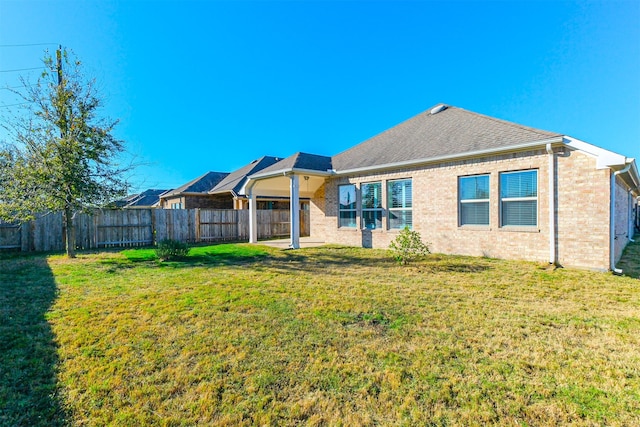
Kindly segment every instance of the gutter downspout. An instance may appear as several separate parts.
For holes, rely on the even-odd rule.
[[[628,216],[627,214],[628,220],[628,238],[629,242],[635,243],[635,240],[633,239],[635,232],[634,228],[635,226],[635,218],[632,218],[631,216],[633,212],[633,197],[631,193],[631,189],[629,189],[628,192]]]
[[[557,233],[555,223],[556,219],[555,192],[555,155],[551,143],[546,143],[546,150],[549,155],[548,174],[549,211],[549,264],[557,265],[556,242],[556,235]]]
[[[610,267],[612,272],[616,274],[622,274],[623,270],[615,268],[615,203],[616,177],[621,174],[625,173],[631,168],[631,163],[628,163],[624,168],[618,171],[613,172],[611,176],[610,201]]]

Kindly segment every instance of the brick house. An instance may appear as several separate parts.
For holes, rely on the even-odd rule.
[[[562,134],[535,129],[450,106],[438,105],[366,141],[332,157],[298,153],[250,176],[243,192],[248,195],[251,221],[251,241],[255,241],[255,209],[257,197],[272,195],[287,196],[296,204],[299,197],[310,197],[311,236],[331,243],[380,248],[387,247],[405,225],[419,231],[434,252],[547,262],[560,265],[613,270],[624,248],[634,235],[640,192],[640,180],[634,160]],[[296,212],[291,212],[291,247],[299,247]]]
[[[219,172],[207,172],[207,173],[173,190],[167,192],[160,195],[160,207],[164,209],[185,209],[202,208],[225,209],[232,209],[233,203],[232,198],[227,195],[210,195],[209,191],[230,174]]]
[[[131,195],[112,203],[113,207],[122,208],[154,208],[160,206],[160,196],[172,190],[160,189],[148,189],[140,193]]]

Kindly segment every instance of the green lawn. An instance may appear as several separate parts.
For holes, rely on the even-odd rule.
[[[0,426],[205,425],[409,425],[506,425],[510,426],[593,425],[619,426],[640,425],[640,279],[493,259],[434,255],[405,267],[397,265],[386,251],[338,247],[285,251],[260,246],[224,245],[195,248],[184,261],[159,263],[150,249],[83,254],[73,261],[58,255],[0,256]]]

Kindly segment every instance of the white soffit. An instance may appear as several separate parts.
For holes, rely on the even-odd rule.
[[[579,150],[596,158],[596,169],[603,169],[610,168],[613,166],[623,166],[627,164],[627,158],[624,156],[571,137],[565,135],[564,139],[567,146]]]

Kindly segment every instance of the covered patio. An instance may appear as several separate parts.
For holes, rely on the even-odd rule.
[[[297,249],[301,247],[300,226],[300,210],[293,207],[300,207],[300,197],[312,199],[316,192],[324,183],[326,178],[336,173],[331,168],[331,157],[302,153],[297,153],[249,177],[243,192],[248,195],[250,220],[249,235],[249,243],[258,243],[257,232],[257,197],[289,197],[290,205],[290,237],[288,241],[288,248]],[[310,244],[309,239],[304,239],[305,244]]]

